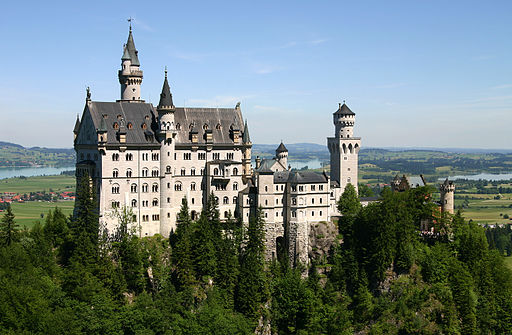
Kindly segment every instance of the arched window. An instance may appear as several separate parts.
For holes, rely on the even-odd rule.
[[[191,171],[191,175],[194,176],[195,176],[196,172],[195,168],[192,168]]]
[[[233,204],[236,204],[237,202],[237,196],[234,196],[233,199]]]
[[[153,183],[152,186],[152,192],[158,192],[158,185],[157,183]]]
[[[131,193],[136,193],[137,191],[137,184],[131,184]]]
[[[137,207],[137,200],[136,199],[132,199],[131,204],[132,207]]]
[[[229,199],[226,195],[223,199],[223,204],[229,204]]]
[[[219,122],[216,126],[216,130],[220,130],[221,129],[221,125]]]
[[[185,176],[186,174],[186,169],[185,168],[181,168],[181,176]]]
[[[237,176],[238,174],[238,170],[235,166],[235,168],[233,168],[233,176]]]
[[[238,190],[238,183],[234,182],[233,185],[233,190],[236,191]]]
[[[182,186],[181,182],[176,182],[175,185],[175,191],[182,191]]]
[[[126,173],[126,177],[129,178],[133,177],[132,176],[132,170],[131,169],[127,169]]]
[[[190,190],[193,191],[197,190],[196,189],[196,185],[193,181],[190,186]]]
[[[157,169],[153,169],[152,172],[152,177],[158,177],[159,175],[159,171]]]
[[[171,173],[171,166],[166,166],[166,173]]]
[[[118,128],[119,130],[119,124],[116,122],[114,122],[113,127],[113,129],[117,130]]]
[[[148,184],[146,183],[145,182],[142,186],[142,191],[143,193],[147,193],[149,188]]]
[[[112,160],[114,161],[118,161],[119,159],[119,155],[118,153],[114,153],[113,155],[112,153]]]
[[[158,206],[158,199],[156,198],[155,197],[152,201],[152,206],[154,206],[154,207]]]
[[[180,123],[177,123],[176,126],[176,130],[181,130],[181,126]]]
[[[265,186],[265,192],[268,192],[268,186]]]
[[[208,129],[208,125],[205,123],[203,126],[203,130],[207,130]]]
[[[351,183],[351,179],[349,176],[347,179],[348,184],[349,183]]]
[[[142,171],[142,175],[143,177],[147,177],[148,175],[148,171],[150,171],[146,168],[143,168]]]
[[[113,172],[113,178],[118,178],[118,175],[119,173],[117,169],[114,169]]]
[[[112,189],[112,194],[119,194],[120,192],[120,186],[117,184],[113,184]]]

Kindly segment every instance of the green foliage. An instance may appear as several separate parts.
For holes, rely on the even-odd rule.
[[[2,245],[10,246],[14,242],[18,241],[18,231],[19,227],[16,223],[14,214],[13,214],[11,206],[8,206],[7,209],[0,222],[0,241]]]

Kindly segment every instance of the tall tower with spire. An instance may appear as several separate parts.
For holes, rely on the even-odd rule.
[[[173,189],[167,186],[172,182],[172,173],[174,169],[175,138],[176,134],[175,123],[175,113],[176,109],[173,102],[167,77],[167,70],[166,68],[164,81],[160,97],[159,103],[157,107],[159,128],[157,134],[161,143],[160,152],[160,169],[161,173],[160,180],[160,230],[166,237],[169,233],[171,225],[171,219],[175,214],[172,207]]]
[[[124,46],[123,49],[121,68],[118,72],[118,76],[121,87],[121,101],[140,102],[144,102],[141,99],[141,85],[143,77],[143,72],[140,68],[140,63],[138,57],[138,52],[135,47],[132,31],[131,23],[130,22],[129,34],[127,42]]]
[[[328,146],[330,153],[330,161],[331,167],[330,174],[331,180],[339,183],[341,190],[344,190],[345,186],[350,183],[357,189],[358,183],[358,154],[361,144],[361,138],[357,137],[353,137],[355,121],[355,115],[345,103],[339,103],[339,107],[333,114],[333,122],[335,126],[335,136],[328,138]]]
[[[242,136],[243,148],[242,150],[243,154],[242,164],[243,168],[243,178],[247,180],[248,179],[252,176],[251,159],[252,143],[250,139],[248,127],[247,123],[246,119]]]

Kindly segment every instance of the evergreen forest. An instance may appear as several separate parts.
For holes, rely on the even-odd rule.
[[[362,207],[354,188],[349,185],[341,197],[338,206],[343,215],[337,223],[339,234],[319,272],[319,261],[314,259],[308,264],[291,264],[285,252],[279,251],[275,260],[269,261],[265,258],[265,222],[257,212],[246,227],[234,219],[220,221],[215,197],[210,197],[198,220],[191,220],[186,199],[182,205],[176,230],[169,236],[139,237],[132,232],[131,212],[124,207],[119,210],[119,230],[113,235],[107,235],[99,225],[94,195],[86,178],[79,183],[74,216],[67,217],[57,208],[47,215],[44,224],[37,224],[30,229],[20,230],[9,206],[0,223],[0,334],[509,334],[512,329],[512,278],[502,256],[508,248],[502,237],[489,235],[478,225],[465,221],[462,214],[441,215],[431,199],[433,189],[426,187],[395,193],[386,188],[380,194],[380,201]],[[426,222],[435,227],[434,233],[421,233],[420,226]]]

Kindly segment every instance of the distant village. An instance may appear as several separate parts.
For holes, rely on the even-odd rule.
[[[65,201],[75,201],[75,191],[68,191],[56,192],[50,191],[48,192],[44,191],[41,192],[32,192],[21,194],[13,192],[4,192],[0,193],[0,212],[6,209],[8,205],[14,202],[18,202],[21,203],[29,201],[44,201],[48,202]]]

